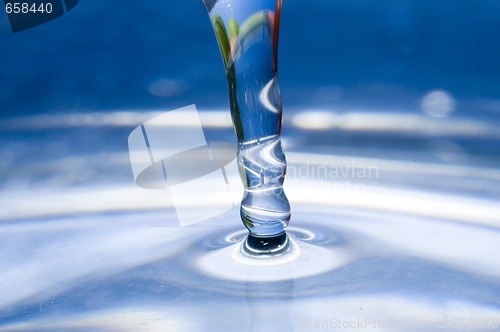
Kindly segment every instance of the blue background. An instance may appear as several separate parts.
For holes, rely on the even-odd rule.
[[[395,317],[394,322],[415,321],[414,311],[422,321],[463,317],[478,319],[498,317],[499,279],[498,242],[500,179],[500,0],[284,0],[279,50],[279,74],[283,103],[283,144],[288,158],[287,193],[294,196],[292,225],[307,244],[312,265],[328,266],[342,260],[343,251],[354,260],[323,274],[269,283],[243,282],[214,278],[200,267],[200,257],[241,240],[227,234],[242,229],[237,210],[198,228],[180,228],[167,194],[135,187],[126,141],[131,131],[150,117],[194,103],[209,120],[228,114],[227,88],[223,65],[209,19],[201,0],[83,1],[59,19],[23,32],[12,33],[6,14],[0,12],[0,286],[0,330],[32,331],[139,330],[158,322],[179,331],[238,330],[252,319],[265,325],[264,331],[277,327],[283,318],[299,329],[302,321],[320,317]],[[444,91],[449,103],[450,112],[443,117],[426,111],[421,102],[434,91]],[[298,172],[323,169],[377,169],[376,176],[323,177]],[[233,129],[212,122],[205,132],[208,141],[234,140]],[[207,206],[193,200],[193,209]],[[291,317],[291,304],[294,311],[304,316]]]
[[[389,109],[405,112],[419,109],[422,96],[435,89],[444,90],[458,101],[456,114],[499,118],[500,112],[500,0],[378,1],[318,0],[309,2],[286,0],[283,7],[279,55],[279,75],[285,109],[297,107],[357,107],[369,109]],[[84,1],[64,16],[41,26],[15,34],[11,32],[6,14],[0,14],[0,110],[2,118],[38,113],[63,113],[90,110],[173,108],[195,103],[201,109],[227,106],[226,84],[222,62],[207,15],[201,1],[138,1],[131,3],[111,1]],[[155,94],[155,81],[161,92]]]

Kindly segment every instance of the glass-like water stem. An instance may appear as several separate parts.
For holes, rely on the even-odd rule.
[[[245,189],[240,211],[241,217],[250,234],[246,244],[250,249],[254,248],[258,252],[269,252],[288,245],[285,230],[290,219],[290,204],[283,190],[283,183],[286,171],[286,160],[281,145],[280,136],[282,117],[282,107],[277,76],[277,55],[281,4],[282,0],[203,0],[209,14],[219,45],[226,70],[228,82],[231,113],[238,141],[238,159],[239,170]]]

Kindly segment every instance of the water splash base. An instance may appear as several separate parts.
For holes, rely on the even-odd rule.
[[[247,244],[247,239],[240,239],[245,236],[246,231],[239,231],[226,236],[228,246],[203,254],[197,261],[198,272],[216,278],[236,281],[265,282],[281,281],[317,275],[341,267],[350,261],[350,257],[340,245],[336,250],[326,249],[330,244],[315,242],[321,238],[309,230],[293,227],[287,231],[289,237],[285,236],[286,242],[276,253],[257,254],[253,251],[249,251]],[[231,243],[237,239],[238,243]]]

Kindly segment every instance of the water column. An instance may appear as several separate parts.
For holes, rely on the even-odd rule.
[[[280,136],[282,117],[282,108],[277,76],[277,52],[281,4],[281,0],[224,0],[220,1],[203,0],[209,13],[225,65],[228,82],[231,114],[238,141],[238,162],[239,172],[245,189],[240,211],[241,219],[250,233],[245,246],[252,254],[268,253],[282,250],[288,244],[285,232],[291,215],[289,202],[283,190],[283,184],[286,171],[286,160],[281,145]]]

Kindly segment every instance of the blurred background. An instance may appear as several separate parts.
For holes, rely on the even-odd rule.
[[[500,0],[415,0],[393,1],[371,0],[284,0],[279,41],[279,77],[283,106],[283,142],[289,163],[288,190],[294,213],[292,225],[303,226],[328,238],[329,233],[366,263],[301,284],[283,286],[303,296],[303,320],[294,323],[297,330],[319,317],[311,311],[320,308],[308,286],[336,280],[340,289],[328,288],[321,294],[331,307],[348,316],[364,307],[366,311],[388,317],[397,312],[403,320],[408,307],[419,308],[421,316],[436,319],[437,308],[445,302],[445,314],[454,314],[459,307],[464,316],[498,317],[498,232],[500,213]],[[102,330],[134,330],[135,323],[164,320],[162,310],[149,312],[145,308],[154,302],[172,311],[173,331],[192,330],[193,326],[177,319],[197,305],[196,298],[228,289],[236,293],[213,298],[213,304],[237,302],[254,291],[243,283],[214,281],[202,273],[191,278],[187,262],[194,260],[183,250],[200,255],[218,245],[203,241],[210,228],[178,229],[168,196],[135,187],[128,155],[127,137],[135,127],[158,114],[191,104],[197,105],[208,141],[236,141],[230,122],[226,81],[223,64],[207,14],[200,0],[187,1],[149,0],[131,2],[109,1],[83,1],[62,17],[29,30],[12,34],[6,14],[0,13],[0,282],[7,287],[0,291],[0,331],[3,318],[8,330],[33,330],[29,320],[51,322],[62,313],[76,314],[106,309],[107,316],[80,319]],[[237,212],[220,225],[242,229]],[[222,324],[212,313],[198,316],[201,323]],[[47,331],[76,328],[67,321],[62,325],[44,325]],[[124,328],[118,329],[115,309],[123,315]],[[147,311],[120,309],[124,305],[136,305]],[[369,227],[369,221],[382,224],[384,230]],[[164,302],[166,298],[175,298],[180,307]],[[307,223],[322,220],[324,229]],[[251,312],[255,313],[254,300],[247,300]],[[327,178],[320,178],[317,172],[327,169]],[[360,298],[348,297],[355,288]],[[230,315],[236,325],[240,315]]]
[[[438,172],[439,178],[418,177],[400,172],[377,176],[386,184],[430,185],[432,189],[471,190],[478,195],[499,195],[499,187],[463,178],[447,180],[441,175],[464,174],[457,166],[487,167],[487,171],[466,171],[490,175],[486,183],[500,179],[495,171],[500,164],[500,45],[497,41],[500,31],[500,0],[455,1],[313,1],[305,5],[298,0],[284,1],[279,49],[279,76],[284,108],[284,143],[287,150],[337,156],[365,157],[396,160],[406,163],[400,169],[427,162],[452,167]],[[105,3],[83,2],[62,17],[37,27],[13,34],[6,15],[0,15],[0,129],[0,188],[6,193],[20,192],[79,186],[101,186],[133,184],[127,153],[127,137],[133,128],[156,114],[195,103],[201,112],[208,112],[205,129],[208,140],[236,141],[228,119],[227,85],[221,58],[205,8],[199,2],[147,1],[125,6],[122,2],[112,0]],[[18,213],[27,213],[21,203]]]
[[[496,118],[498,114],[500,45],[496,42],[500,29],[500,3],[496,0],[460,1],[313,1],[306,6],[300,1],[291,0],[284,2],[279,54],[281,87],[286,108],[296,107],[309,108],[314,107],[380,109],[395,111],[418,112],[421,108],[422,97],[434,90],[444,90],[455,101],[456,115],[474,114],[478,118]],[[47,24],[15,34],[11,32],[6,15],[1,15],[0,30],[3,46],[1,52],[1,109],[3,118],[22,115],[124,109],[172,108],[183,106],[187,102],[196,103],[200,108],[227,107],[225,76],[221,73],[222,61],[204,8],[196,0],[181,4],[173,1],[146,1],[128,6],[112,0],[105,5],[92,2],[80,2],[77,10]]]
[[[416,127],[415,120],[407,115],[423,116],[423,120],[440,119],[437,126],[455,128],[455,134],[468,134],[453,126],[459,118],[487,124],[489,128],[479,128],[475,136],[498,138],[494,124],[500,119],[500,46],[496,41],[500,32],[500,4],[498,0],[460,1],[314,1],[305,6],[299,1],[284,2],[279,52],[279,75],[283,101],[285,122],[292,119],[296,112],[310,112],[310,119],[319,114],[310,111],[333,114],[366,113],[392,113],[399,133],[405,134],[405,126]],[[15,34],[11,32],[6,15],[0,15],[0,37],[2,41],[0,72],[0,111],[3,149],[8,149],[20,137],[25,138],[34,134],[33,127],[50,126],[57,122],[61,125],[71,114],[86,115],[116,112],[166,110],[196,103],[200,110],[228,108],[226,85],[222,62],[204,7],[194,0],[180,4],[173,1],[145,1],[127,7],[118,1],[110,1],[105,4],[84,1],[74,11],[46,24]],[[471,153],[481,152],[487,155],[497,151],[486,150],[486,146],[470,146],[465,142],[457,142],[455,151],[462,148]],[[349,138],[338,137],[338,144],[372,144],[349,132]],[[328,136],[341,134],[346,119],[337,117],[335,132],[328,131]],[[78,144],[96,138],[72,134]],[[97,139],[92,149],[106,149],[107,142]],[[439,127],[433,136],[446,135],[446,129]],[[285,135],[292,134],[293,126],[284,126]],[[25,117],[44,115],[33,122]],[[42,153],[41,149],[35,149],[30,158]],[[125,144],[123,137],[115,144]],[[420,130],[429,131],[428,125]]]

